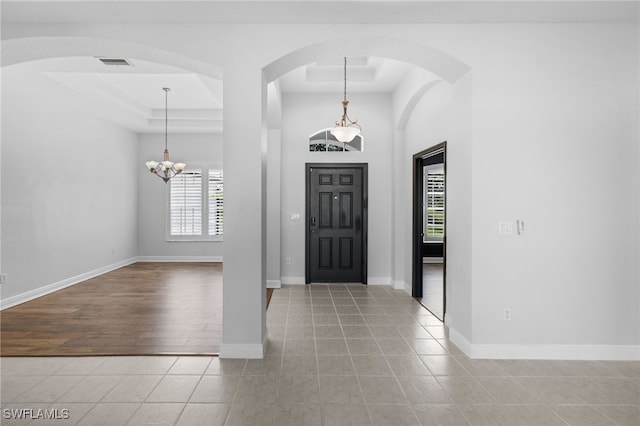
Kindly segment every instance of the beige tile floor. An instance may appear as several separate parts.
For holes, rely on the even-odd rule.
[[[489,360],[470,360],[448,341],[446,329],[406,293],[385,287],[317,285],[311,286],[288,286],[275,291],[268,312],[269,339],[268,352],[263,360],[224,360],[214,357],[109,357],[65,358],[2,358],[1,425],[177,425],[181,426],[232,425],[254,426],[267,425],[400,425],[543,425],[640,425],[640,362]],[[21,409],[32,409],[35,416],[38,409],[49,409],[48,413],[70,414],[67,420],[7,419]]]

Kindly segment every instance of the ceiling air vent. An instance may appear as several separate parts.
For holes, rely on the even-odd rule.
[[[119,58],[98,58],[102,63],[108,66],[132,66],[132,65],[127,59]]]

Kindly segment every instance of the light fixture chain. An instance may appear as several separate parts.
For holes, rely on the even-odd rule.
[[[347,98],[347,94],[346,96],[347,90],[347,58],[345,55],[344,60],[344,99],[346,102]]]
[[[334,127],[331,131],[331,133],[338,141],[343,143],[343,150],[346,151],[346,144],[352,141],[356,136],[360,135],[361,128],[357,121],[352,121],[348,116],[347,109],[349,102],[347,99],[347,57],[344,55],[344,67],[343,71],[344,77],[344,98],[342,102],[343,109],[343,113],[340,120],[336,121]]]
[[[165,92],[165,150],[168,149],[168,94],[169,88],[162,88]]]

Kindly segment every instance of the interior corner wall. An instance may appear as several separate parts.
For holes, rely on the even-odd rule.
[[[266,177],[267,193],[266,197],[267,211],[266,241],[267,247],[267,262],[266,285],[270,288],[281,288],[281,226],[282,222],[281,213],[281,160],[282,156],[281,147],[281,128],[282,122],[281,117],[282,111],[281,92],[279,86],[276,82],[272,82],[267,85],[267,152]]]
[[[140,134],[139,139],[136,168],[138,175],[138,247],[140,259],[156,261],[221,261],[223,256],[223,241],[166,241],[167,205],[168,187],[162,180],[150,173],[144,165],[146,161],[161,159],[164,147],[164,134]],[[201,134],[169,132],[169,148],[172,161],[186,162],[187,168],[205,164],[222,169],[222,134]]]
[[[471,340],[471,278],[471,133],[472,119],[471,115],[472,95],[471,72],[453,84],[443,82],[439,83],[426,92],[415,106],[406,124],[404,139],[402,186],[403,192],[402,204],[397,207],[401,215],[404,239],[403,248],[409,255],[404,258],[403,268],[405,276],[412,277],[412,215],[413,155],[440,143],[447,141],[447,161],[446,191],[447,213],[446,233],[447,245],[446,260],[447,264],[446,309],[445,322],[457,333],[467,340]]]
[[[135,134],[105,122],[91,115],[90,103],[54,83],[43,75],[40,61],[2,67],[2,234],[3,272],[7,274],[7,283],[2,286],[3,307],[8,300],[20,302],[76,282],[91,275],[132,261],[137,253],[137,182],[136,163],[137,139]]]
[[[472,111],[473,89],[473,70],[456,82],[452,89],[450,109],[451,118],[450,139],[447,143],[447,156],[446,161],[447,173],[446,180],[447,226],[446,265],[447,283],[446,287],[447,309],[445,316],[446,323],[463,339],[470,342],[472,338],[473,325],[472,316],[473,311],[472,296],[474,291],[472,277],[472,218],[473,214],[472,203],[473,186],[472,177],[472,151],[473,137],[472,132],[473,118]]]
[[[363,126],[364,148],[363,152],[309,152],[309,136],[318,131],[331,127],[341,113],[341,94],[296,94],[284,93],[282,118],[282,213],[282,262],[281,267],[284,283],[304,284],[305,270],[305,163],[368,163],[368,284],[392,284],[392,258],[390,254],[392,249],[391,196],[393,180],[391,163],[393,142],[390,94],[368,94],[354,93],[349,95],[350,116]],[[292,220],[290,216],[293,212],[300,215],[300,220]]]
[[[281,131],[278,129],[269,129],[268,133],[267,164],[267,195],[266,199],[267,205],[267,273],[267,286],[273,288],[277,288],[281,286],[281,275],[280,271],[281,261],[281,174]]]

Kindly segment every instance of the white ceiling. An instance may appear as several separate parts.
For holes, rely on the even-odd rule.
[[[156,0],[129,1],[113,0],[76,0],[60,2],[53,0],[2,0],[2,23],[67,23],[72,22],[95,23],[246,23],[299,23],[301,16],[305,16],[305,23],[355,24],[396,23],[404,24],[423,23],[512,22],[638,22],[638,1],[594,0],[577,0],[559,1],[537,0],[522,1],[514,0],[485,1],[479,0],[371,0],[367,1],[355,0],[328,1],[316,0],[198,0],[194,1]]]
[[[368,57],[359,57],[355,58],[347,58],[347,93],[358,92],[393,92],[404,76],[413,66],[407,63],[384,58]],[[311,93],[342,93],[344,89],[344,58],[337,56],[334,60],[312,63],[294,70],[282,76],[279,80],[280,89],[284,92]]]
[[[60,2],[53,0],[2,0],[2,24],[43,23],[154,23],[179,22],[288,23],[298,23],[301,15],[307,23],[370,23],[527,22],[638,22],[638,1],[510,1],[424,1],[346,0],[334,2],[311,0],[236,0],[232,1],[214,0],[181,1],[159,0],[126,1],[106,0],[75,0]],[[63,58],[36,62],[41,72],[51,79],[52,84],[59,84],[90,99],[100,116],[121,126],[139,132],[162,132],[164,128],[164,87],[171,87],[168,100],[170,129],[186,132],[220,132],[222,128],[222,81],[194,74],[181,69],[132,59],[132,66],[105,66],[96,58]],[[368,58],[348,58],[347,92],[392,92],[413,65],[387,59]],[[308,64],[281,77],[277,82],[284,93],[343,93],[343,58],[337,57],[332,60]]]
[[[163,132],[165,123],[165,96],[164,87],[170,88],[167,97],[169,124],[172,129],[182,132],[220,132],[222,128],[222,110],[223,106],[222,81],[189,72],[179,68],[133,59],[130,66],[106,66],[96,57],[70,57],[36,61],[31,65],[54,84],[61,85],[67,89],[88,99],[95,115],[120,126],[141,133]]]
[[[163,87],[170,87],[167,100],[170,131],[188,133],[222,132],[223,104],[222,81],[190,72],[179,68],[128,58],[131,66],[106,66],[96,57],[72,57],[48,59],[34,62],[32,67],[52,82],[88,99],[95,115],[122,127],[141,133],[159,133],[164,131],[165,119],[165,93]],[[361,57],[347,59],[347,93],[362,92],[392,92],[404,76],[413,66],[403,62],[382,58]],[[344,88],[344,57],[312,63],[294,70],[281,77],[277,83],[283,93],[335,93],[339,100]]]

